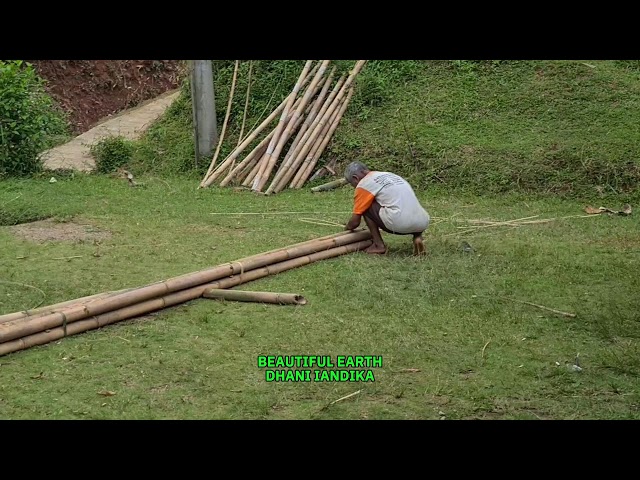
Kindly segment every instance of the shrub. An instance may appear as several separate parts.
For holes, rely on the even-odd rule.
[[[0,176],[29,176],[42,170],[42,163],[38,155],[46,148],[52,146],[51,142],[53,137],[67,135],[67,126],[65,116],[45,90],[43,80],[37,76],[31,65],[19,60],[12,61],[0,60]]]
[[[106,138],[91,146],[90,152],[96,161],[96,171],[99,173],[110,173],[123,166],[129,163],[134,152],[134,143],[120,136],[113,136]]]

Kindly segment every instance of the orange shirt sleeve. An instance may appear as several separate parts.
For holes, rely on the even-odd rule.
[[[355,191],[355,196],[353,213],[359,215],[363,215],[369,208],[372,204],[374,200],[374,195],[365,189],[358,187]]]

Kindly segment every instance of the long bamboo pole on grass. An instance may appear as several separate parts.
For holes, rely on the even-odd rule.
[[[325,80],[321,91],[316,99],[310,112],[291,145],[282,163],[270,185],[265,193],[268,194],[274,193],[274,189],[278,185],[279,181],[290,166],[293,159],[291,154],[294,152],[307,131],[314,121],[323,105],[334,77],[335,76],[336,66],[333,66],[332,70]]]
[[[321,65],[304,95],[300,104],[293,113],[292,119],[279,137],[277,144],[272,154],[268,156],[264,170],[261,171],[259,181],[254,182],[253,190],[260,192],[264,187],[270,176],[273,169],[276,164],[285,145],[290,138],[293,132],[292,128],[296,120],[300,117],[307,106],[317,86],[324,75],[331,60],[324,60]]]
[[[52,328],[48,331],[43,330],[8,341],[0,344],[0,356],[3,355],[61,339],[65,337],[98,328],[192,300],[201,297],[205,291],[212,289],[226,289],[254,280],[319,261],[363,250],[372,244],[371,240],[361,240],[326,250],[280,262],[215,282],[206,284],[139,303],[71,323],[63,327]]]
[[[290,304],[297,305],[304,305],[308,302],[305,297],[299,294],[250,291],[233,290],[223,289],[208,289],[202,295],[203,298],[231,301],[262,303],[268,303],[282,305],[286,305]]]
[[[317,115],[308,128],[292,152],[288,164],[282,167],[282,175],[272,190],[273,192],[277,193],[281,191],[295,174],[303,158],[308,152],[307,144],[314,133],[316,127],[322,120],[328,109],[346,81],[346,77],[342,76],[335,85],[331,93],[324,103]]]
[[[186,289],[214,280],[259,268],[264,266],[359,241],[371,238],[370,231],[359,231],[321,240],[314,240],[290,247],[236,261],[198,272],[187,274],[126,292],[106,298],[94,300],[87,304],[77,307],[66,309],[34,319],[23,319],[0,324],[0,342],[4,342],[47,329],[75,322],[79,320],[135,304],[152,298]]]
[[[318,148],[317,148],[311,152],[311,159],[306,167],[304,171],[300,170],[301,174],[297,183],[293,188],[301,188],[311,174],[320,157],[324,151],[328,143],[332,137],[340,122],[346,110],[354,92],[354,86],[352,85],[347,96],[342,105],[336,117],[332,121],[328,132],[322,136],[322,140]]]
[[[302,80],[310,69],[311,64],[311,60],[308,60],[296,83],[283,112],[277,127],[276,132],[272,138],[265,154],[260,161],[260,168],[251,189],[256,190],[269,161],[275,150],[279,142],[281,133],[284,131],[285,121],[293,105],[293,101],[296,97],[301,87]]]
[[[41,315],[52,313],[63,308],[78,304],[82,304],[87,303],[93,299],[102,298],[129,290],[130,289],[123,289],[118,291],[112,292],[101,293],[83,297],[76,299],[28,310],[6,314],[0,316],[0,323],[4,323],[10,321],[17,320],[28,317],[43,316]]]
[[[275,118],[280,114],[287,104],[291,95],[290,93],[280,104],[259,126],[254,129],[252,133],[247,136],[239,146],[230,153],[223,163],[229,164],[240,155]],[[199,188],[205,188],[209,186],[213,183],[213,179],[207,177]],[[305,79],[305,85],[310,78],[308,75]]]
[[[223,142],[231,110],[232,104],[233,99],[235,91],[235,87],[237,79],[237,74],[239,67],[239,60],[236,60],[235,63],[231,87],[228,100],[227,109],[224,120],[221,134],[220,135],[217,147],[207,172],[205,175],[205,180],[213,170]]]

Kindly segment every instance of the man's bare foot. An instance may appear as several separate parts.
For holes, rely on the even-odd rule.
[[[414,255],[418,255],[417,256],[426,254],[426,250],[422,237],[415,237],[413,240],[414,251]]]
[[[387,253],[387,249],[385,245],[383,244],[379,245],[377,244],[373,244],[365,250],[366,253],[371,254],[385,254]]]

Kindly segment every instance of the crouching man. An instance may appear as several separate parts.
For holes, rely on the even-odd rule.
[[[365,251],[371,254],[385,254],[388,250],[384,243],[379,229],[392,234],[413,236],[414,255],[420,255],[425,253],[425,249],[422,235],[430,223],[430,216],[421,205],[409,183],[400,176],[388,172],[370,171],[367,166],[359,162],[353,162],[347,166],[344,177],[355,189],[353,215],[346,225],[345,230],[355,230],[360,224],[363,217],[372,235],[373,244]]]

